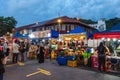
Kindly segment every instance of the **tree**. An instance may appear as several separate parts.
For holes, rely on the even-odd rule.
[[[98,22],[93,21],[90,19],[86,19],[78,18],[80,19],[77,18],[73,18],[87,24],[94,24]]]
[[[106,21],[106,23],[107,29],[108,29],[114,26],[118,23],[120,23],[120,18],[116,17],[111,19],[110,19]]]
[[[115,18],[109,19],[105,21],[106,23],[106,29],[108,29],[114,26],[118,23],[120,23],[120,18],[116,17]],[[79,22],[80,21],[87,24],[96,24],[98,22],[93,21],[90,19],[83,19],[79,18]],[[76,19],[77,21],[77,18],[73,18]]]
[[[11,33],[13,28],[15,28],[15,27],[17,23],[17,22],[14,17],[6,17],[0,16],[0,36],[4,35],[8,32],[10,32]]]

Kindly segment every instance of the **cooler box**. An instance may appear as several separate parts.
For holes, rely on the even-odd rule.
[[[74,67],[78,66],[77,65],[77,61],[75,60],[68,60],[67,62],[67,66]]]
[[[58,55],[57,60],[59,65],[66,65],[67,63],[67,59],[64,57],[59,57]]]
[[[98,68],[98,57],[94,55],[91,56],[92,68]]]

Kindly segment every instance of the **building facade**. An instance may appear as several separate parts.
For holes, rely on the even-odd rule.
[[[27,25],[16,28],[16,31],[21,33],[22,34],[26,34],[37,33],[35,34],[40,35],[36,32],[40,32],[40,34],[43,32],[45,32],[52,29],[59,32],[61,34],[65,34],[65,33],[70,31],[74,29],[78,26],[79,26],[85,30],[86,31],[90,33],[92,33],[94,29],[95,31],[96,29],[91,27],[86,24],[74,19],[70,18],[66,16],[62,16],[62,17],[55,18],[50,20],[41,22],[37,22],[32,24]],[[38,36],[37,38],[42,38]]]
[[[105,19],[103,18],[99,20],[98,20],[97,24],[90,24],[88,25],[100,31],[105,31],[106,30],[106,26]]]

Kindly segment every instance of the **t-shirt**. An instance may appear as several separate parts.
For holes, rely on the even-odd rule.
[[[19,53],[19,47],[21,46],[17,45],[19,44],[13,43],[13,53]]]

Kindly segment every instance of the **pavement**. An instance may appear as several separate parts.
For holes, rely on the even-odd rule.
[[[49,59],[46,59],[44,63],[40,64],[39,64],[37,60],[27,60],[26,62],[22,63],[13,64],[9,63],[5,66],[6,71],[4,75],[4,80],[120,80],[120,74],[115,72],[111,72],[101,73],[97,70],[87,67],[70,67],[63,65],[58,65],[57,61],[55,60],[50,61]]]

